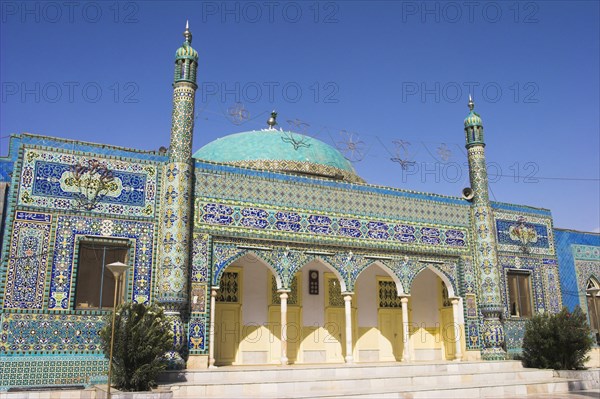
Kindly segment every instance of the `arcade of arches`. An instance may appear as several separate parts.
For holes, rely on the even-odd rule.
[[[414,279],[407,295],[397,278],[380,262],[374,262],[358,275],[353,292],[346,292],[344,281],[333,267],[318,257],[304,265],[293,277],[288,290],[278,289],[277,275],[267,263],[250,253],[231,263],[222,273],[218,289],[213,287],[213,294],[215,329],[210,361],[213,365],[326,363],[437,360],[460,360],[465,349],[462,299],[453,296],[454,289],[443,274],[431,267],[424,268]]]

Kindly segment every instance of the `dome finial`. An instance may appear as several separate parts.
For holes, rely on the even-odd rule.
[[[186,28],[183,34],[187,43],[191,44],[192,40],[192,35],[189,29],[189,20],[186,20]]]
[[[468,106],[471,111],[474,109],[474,104],[471,94],[469,94],[469,99]]]
[[[277,113],[274,109],[271,113],[271,115],[267,122],[269,129],[270,130],[274,129],[274,126],[277,125],[277,120],[276,122],[277,114]]]

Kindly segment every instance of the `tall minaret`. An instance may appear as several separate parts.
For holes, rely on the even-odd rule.
[[[171,368],[184,368],[185,363],[177,351],[182,347],[185,338],[181,313],[188,306],[188,271],[191,248],[190,240],[192,221],[192,187],[193,165],[191,155],[193,134],[195,94],[197,88],[196,79],[198,60],[198,53],[191,47],[192,35],[187,22],[184,34],[185,41],[176,53],[175,66],[172,121],[168,163],[166,164],[163,179],[162,211],[160,225],[159,256],[157,292],[157,302],[161,303],[172,322],[175,336],[173,350],[167,353]]]
[[[488,182],[482,121],[479,115],[474,112],[474,103],[470,95],[468,104],[470,112],[464,121],[468,158],[470,182],[474,195],[472,199],[471,211],[472,229],[474,233],[476,242],[475,249],[475,261],[479,271],[480,307],[483,316],[482,345],[481,355],[483,360],[496,360],[505,359],[506,352],[502,349],[504,342],[504,330],[500,317],[502,310],[502,305],[500,289],[500,273],[497,255],[497,244],[492,212],[488,192]]]

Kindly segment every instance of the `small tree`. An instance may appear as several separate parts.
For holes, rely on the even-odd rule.
[[[124,391],[148,391],[155,383],[155,379],[160,371],[164,370],[166,366],[165,362],[161,360],[161,356],[172,347],[173,339],[169,321],[165,317],[163,309],[157,305],[146,305],[129,302],[121,305],[117,308],[115,319],[115,329],[112,365],[113,369],[112,381],[117,388]],[[106,357],[110,357],[110,346],[112,323],[112,315],[108,315],[105,325],[100,332],[102,348]]]
[[[562,369],[566,370],[577,369],[583,369],[585,363],[589,358],[587,354],[591,348],[594,341],[591,335],[591,330],[587,322],[587,317],[577,305],[572,314],[565,307],[557,314],[551,314],[545,313],[536,315],[527,322],[523,343],[523,363],[525,367]]]

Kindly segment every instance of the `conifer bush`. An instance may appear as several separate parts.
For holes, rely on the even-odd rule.
[[[173,337],[170,324],[160,306],[154,304],[150,305],[138,304],[129,302],[121,305],[116,309],[115,324],[115,330],[111,382],[118,389],[124,391],[149,391],[155,384],[155,380],[159,372],[165,369],[166,364],[161,358],[164,353],[171,349],[173,342]],[[105,325],[100,332],[102,348],[106,357],[110,357],[110,346],[112,323],[112,313],[107,318]]]
[[[542,313],[536,315],[527,322],[523,343],[523,365],[527,367],[560,369],[564,370],[583,369],[585,363],[589,358],[588,354],[594,342],[585,313],[577,306],[571,314],[565,307],[557,314]]]

